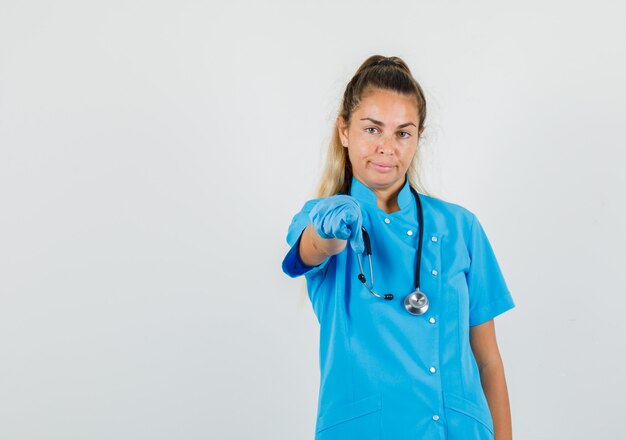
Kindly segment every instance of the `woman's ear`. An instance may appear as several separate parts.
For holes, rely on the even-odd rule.
[[[348,135],[347,137],[348,129],[348,125],[347,123],[342,116],[338,116],[336,122],[338,132],[341,142],[344,147],[348,147]]]

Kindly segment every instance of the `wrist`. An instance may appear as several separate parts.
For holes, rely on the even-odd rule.
[[[323,238],[317,233],[312,225],[310,225],[311,229],[311,233],[312,239],[311,241],[313,246],[319,253],[323,254],[327,257],[338,254],[345,248],[347,244],[347,240],[340,239],[334,238]]]

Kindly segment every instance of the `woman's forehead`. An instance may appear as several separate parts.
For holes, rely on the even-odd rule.
[[[369,118],[382,122],[393,122],[397,120],[402,120],[399,124],[410,121],[417,122],[418,118],[417,102],[414,96],[387,90],[379,89],[374,89],[364,95],[356,109],[353,111],[352,116],[358,119]]]

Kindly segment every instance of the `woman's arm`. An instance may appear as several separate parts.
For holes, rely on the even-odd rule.
[[[494,321],[492,319],[484,323],[470,328],[470,343],[479,369],[482,386],[486,396],[494,424],[495,440],[512,440],[512,432],[510,407],[503,364],[497,344]]]
[[[347,240],[337,239],[333,238],[329,239],[322,238],[315,230],[312,224],[309,224],[305,229],[302,234],[300,241],[299,249],[300,257],[303,263],[308,266],[316,266],[320,264],[330,256],[338,254],[346,247]]]

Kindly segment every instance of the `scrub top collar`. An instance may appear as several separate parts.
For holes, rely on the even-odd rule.
[[[377,207],[377,197],[373,190],[372,190],[353,176],[352,178],[351,191],[351,195],[361,203],[365,203]],[[413,197],[407,177],[405,175],[405,182],[398,195],[398,205],[401,211],[402,210],[408,207],[413,201]]]

